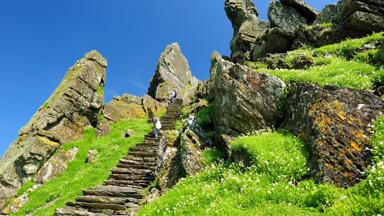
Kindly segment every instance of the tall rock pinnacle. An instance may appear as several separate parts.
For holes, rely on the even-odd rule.
[[[96,51],[91,51],[78,61],[69,70],[61,83],[45,103],[39,109],[32,118],[19,132],[19,136],[9,148],[0,162],[0,210],[5,200],[14,194],[15,190],[20,187],[25,179],[36,174],[39,170],[58,148],[62,144],[81,138],[85,127],[97,124],[99,111],[103,106],[104,101],[103,88],[106,78],[106,73],[107,61]]]
[[[169,97],[169,93],[174,90],[177,94],[179,98],[181,98],[185,101],[187,101],[190,95],[193,93],[199,82],[196,78],[192,76],[187,59],[185,57],[181,51],[180,47],[176,42],[167,46],[164,52],[162,53],[158,62],[157,68],[152,78],[147,94],[159,101],[166,101]]]

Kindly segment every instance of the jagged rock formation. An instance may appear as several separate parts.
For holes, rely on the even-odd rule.
[[[156,113],[160,113],[166,110],[166,105],[159,102],[147,95],[143,97],[139,97],[126,94],[120,97],[114,97],[112,101],[106,105],[103,111],[104,116],[107,120],[115,122],[123,119],[130,118],[135,118],[133,117],[142,118],[147,117],[152,118]]]
[[[320,13],[318,11],[306,3],[305,2],[304,0],[281,0],[281,3],[294,8],[306,19],[308,23],[315,23],[313,22],[317,19],[317,15]]]
[[[252,54],[252,51],[255,45],[256,41],[269,26],[269,23],[263,21],[258,18],[258,13],[256,8],[252,0],[225,0],[225,10],[228,17],[232,24],[234,31],[233,38],[231,42],[231,48],[232,52],[231,57],[234,61],[238,62],[242,62],[250,58]]]
[[[282,3],[278,2],[272,2],[269,6],[268,14],[268,18],[270,22],[272,27],[277,27],[279,28],[288,35],[290,35],[293,37],[297,29],[301,28],[300,27],[308,24],[306,19],[302,16],[300,14],[295,8],[284,5]]]
[[[88,53],[73,66],[69,70],[60,85],[26,125],[20,131],[19,136],[6,152],[0,163],[0,209],[8,197],[12,196],[15,190],[20,187],[25,179],[36,174],[43,165],[52,155],[61,144],[82,138],[83,128],[97,124],[99,112],[103,105],[103,88],[106,78],[106,70],[107,62],[98,52],[94,51]]]
[[[217,55],[213,55],[213,64],[211,69],[214,81],[213,93],[214,121],[215,129],[221,134],[226,134],[231,136],[235,136],[257,130],[274,127],[281,116],[280,110],[279,110],[286,86],[284,82],[277,78],[269,76],[265,74],[258,73],[245,66],[238,64],[234,64],[223,59]]]
[[[352,29],[356,31],[359,31],[368,33],[382,31],[384,30],[384,2],[379,0],[344,0],[341,4],[341,21],[346,28]]]
[[[166,47],[165,51],[162,53],[158,62],[157,68],[151,80],[149,89],[148,90],[148,95],[159,101],[165,101],[169,100],[169,96],[171,91],[176,91],[177,97],[183,99],[184,102],[188,103],[195,90],[199,83],[199,82],[196,78],[192,76],[187,59],[186,59],[177,43],[174,43]]]
[[[339,186],[344,187],[353,185],[363,178],[366,170],[369,164],[370,153],[367,149],[370,142],[370,130],[369,126],[381,113],[384,109],[384,103],[380,98],[366,91],[329,87],[322,88],[311,84],[293,84],[290,88],[288,100],[288,110],[285,123],[288,128],[304,140],[307,144],[310,151],[310,162],[313,175],[321,182],[326,182],[335,184]]]
[[[141,204],[145,203],[145,195],[146,189],[155,178],[162,165],[162,156],[164,153],[164,147],[161,143],[162,138],[152,138],[152,134],[148,134],[145,138],[145,141],[129,149],[127,156],[121,159],[117,167],[113,169],[109,179],[105,181],[104,185],[101,185],[84,191],[82,196],[77,197],[75,202],[68,202],[66,207],[55,210],[55,216],[99,215],[132,215],[139,210]],[[182,100],[178,100],[169,106],[166,115],[161,118],[161,121],[165,123],[162,130],[173,130],[175,121],[180,114],[180,109],[182,104]]]

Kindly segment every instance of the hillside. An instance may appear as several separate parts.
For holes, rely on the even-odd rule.
[[[213,51],[211,59],[210,78],[202,82],[192,75],[188,62],[177,43],[169,44],[160,56],[146,96],[138,97],[127,94],[117,96],[106,105],[103,101],[108,62],[96,51],[91,51],[70,68],[60,85],[20,132],[19,136],[0,163],[0,208],[5,215],[85,215],[89,216],[122,215],[379,215],[384,213],[384,2],[368,0],[340,0],[336,5],[329,5],[319,12],[303,1],[295,0],[271,1],[267,21],[261,20],[253,0],[225,0],[224,7],[234,29],[230,58]],[[154,117],[160,118],[162,125],[159,137],[152,137]],[[168,97],[173,90],[177,96],[173,103]]]

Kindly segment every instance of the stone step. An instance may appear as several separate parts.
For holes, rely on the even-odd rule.
[[[147,187],[151,182],[150,180],[106,180],[105,183],[107,185],[121,186],[125,186],[134,185],[139,186],[143,188]]]
[[[126,156],[122,159],[128,160],[139,161],[137,162],[148,163],[146,162],[154,163],[158,160],[157,159],[156,157],[141,157],[130,155]]]
[[[126,168],[131,169],[129,168],[138,169],[142,169],[155,170],[157,166],[156,164],[149,165],[147,164],[133,164],[119,163],[117,166],[117,168]]]
[[[111,174],[110,176],[110,180],[120,180],[137,181],[152,181],[156,178],[153,176],[149,175],[139,176],[141,175],[136,175],[118,174]]]
[[[156,152],[139,151],[138,151],[129,151],[129,153],[128,154],[132,156],[139,157],[157,157],[158,153]]]
[[[126,210],[126,209],[125,205],[111,204],[101,203],[97,203],[79,202],[69,202],[65,205],[76,207],[84,208],[89,209],[89,208],[100,209],[121,210]]]
[[[135,203],[137,204],[141,202],[143,200],[127,197],[116,197],[100,196],[96,196],[91,195],[87,196],[80,196],[76,198],[77,203],[78,202],[95,203],[115,204],[120,205],[125,205],[128,203]]]
[[[124,159],[120,159],[120,161],[119,166],[120,164],[124,165],[128,165],[145,166],[155,166],[158,164],[154,161],[150,161],[144,162],[141,160]]]
[[[86,209],[82,208],[78,208],[71,206],[65,206],[65,207],[57,209],[55,211],[54,215],[57,216],[108,216],[108,215],[101,213],[96,213],[90,212]]]
[[[154,171],[147,169],[141,169],[125,168],[114,168],[112,171],[113,174],[128,174],[139,175],[137,174],[146,175],[151,173]]]
[[[86,190],[84,190],[84,195],[106,196],[117,197],[125,197],[142,198],[141,190],[134,188],[129,187],[125,187],[109,185],[104,185],[102,186],[98,186],[94,188]]]

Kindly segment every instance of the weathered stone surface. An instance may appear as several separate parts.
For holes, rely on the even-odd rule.
[[[195,175],[198,172],[203,168],[200,158],[200,153],[201,153],[200,149],[203,145],[203,144],[200,138],[192,131],[188,129],[186,129],[180,136],[180,144],[178,153],[180,158],[181,158],[181,162],[187,176],[191,175]]]
[[[238,62],[243,62],[252,58],[252,50],[254,49],[257,39],[261,37],[266,29],[270,26],[268,23],[264,21],[256,19],[257,20],[248,20],[244,22],[241,26],[239,30],[234,36],[231,42],[231,48],[232,52],[231,57],[233,61]]]
[[[341,4],[341,17],[342,17],[341,21],[345,27],[353,30],[367,33],[383,31],[384,29],[384,2],[375,0],[344,0]]]
[[[236,62],[243,62],[250,59],[253,48],[258,37],[260,37],[265,30],[269,27],[269,23],[258,19],[258,15],[257,10],[252,0],[225,0],[225,9],[227,16],[231,22],[234,29],[233,37],[231,43],[231,58]]]
[[[314,23],[314,24],[331,23],[335,22],[337,17],[337,15],[339,12],[339,7],[335,4],[328,4],[330,5],[326,5],[323,10],[319,13]]]
[[[104,115],[106,119],[115,122],[124,119],[138,117],[136,118],[152,117],[152,115],[165,111],[166,105],[159,102],[149,96],[139,97],[134,96],[126,94],[122,95],[124,96],[118,97],[114,97],[112,101],[106,105],[103,111]]]
[[[39,171],[36,175],[35,178],[36,182],[42,184],[54,178],[59,175],[67,169],[67,166],[70,161],[74,160],[78,152],[78,148],[74,148],[67,151],[63,149],[60,149],[57,153],[56,151],[55,155],[50,158]]]
[[[282,3],[288,6],[291,6],[297,10],[301,15],[307,19],[308,23],[313,23],[316,19],[317,16],[319,12],[315,9],[306,3],[305,2],[304,0],[280,0]]]
[[[86,161],[88,163],[94,163],[98,158],[98,154],[99,156],[98,150],[94,149],[92,149],[88,151],[88,153]]]
[[[172,44],[167,46],[164,52],[162,53],[158,62],[157,68],[151,80],[149,89],[148,90],[148,95],[159,101],[168,101],[172,91],[176,91],[177,97],[182,99],[186,104],[190,99],[190,97],[194,95],[194,91],[200,82],[194,77],[192,76],[187,59],[186,59],[177,43]]]
[[[349,89],[330,87],[323,88],[310,84],[293,84],[290,89],[290,94],[288,98],[288,106],[287,117],[285,121],[285,126],[305,141],[310,151],[310,164],[313,174],[319,182],[324,182],[333,183],[342,187],[350,186],[356,183],[364,177],[364,173],[368,165],[370,153],[367,149],[370,139],[369,125],[380,115],[384,108],[384,102],[378,97],[369,92]]]
[[[292,42],[292,35],[288,33],[277,27],[275,27],[264,32],[263,36],[261,36],[254,48],[252,54],[252,59],[255,60],[265,56],[270,53],[282,53],[286,52],[291,48]]]
[[[213,106],[215,111],[213,115],[215,128],[222,134],[227,134],[233,136],[258,130],[270,127],[274,127],[281,115],[279,108],[284,92],[286,86],[284,82],[277,78],[266,75],[267,74],[258,73],[245,66],[238,64],[233,64],[222,59],[216,59],[213,66],[214,70],[215,79],[213,92],[214,96]]]
[[[226,0],[225,3],[225,9],[227,16],[231,22],[233,27],[235,31],[238,31],[243,23],[248,20],[254,20],[258,18],[258,12],[252,0]]]
[[[306,19],[302,16],[299,13],[295,8],[288,6],[281,4],[283,3],[277,2],[272,2],[269,6],[268,13],[268,18],[272,27],[278,27],[287,34],[292,35],[292,39],[294,37],[295,33],[296,30],[305,25],[308,24]]]
[[[103,105],[103,88],[106,77],[106,70],[107,62],[99,53],[93,51],[88,53],[73,66],[69,70],[60,85],[26,125],[20,130],[20,134],[16,141],[12,144],[4,156],[0,163],[0,203],[12,195],[16,189],[20,187],[24,179],[36,173],[52,155],[61,144],[82,138],[84,127],[97,124],[99,112]]]

